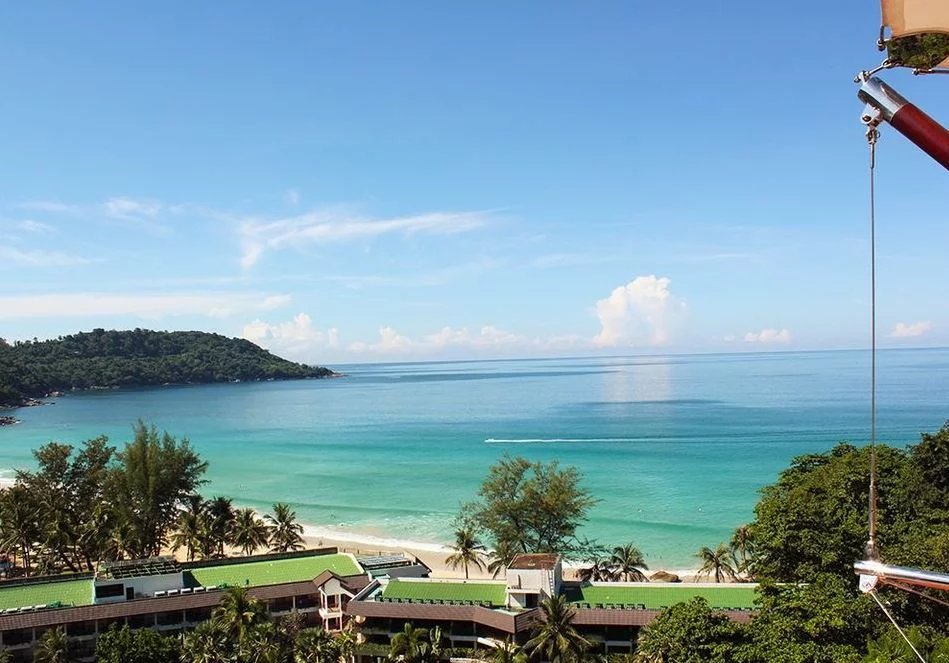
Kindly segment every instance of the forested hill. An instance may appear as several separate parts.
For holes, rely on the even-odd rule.
[[[97,329],[91,332],[75,334],[48,341],[20,342],[11,345],[0,339],[0,405],[17,405],[26,397],[41,397],[53,391],[113,387],[150,386],[166,384],[193,384],[252,380],[322,378],[335,375],[330,369],[289,362],[248,341],[205,332],[160,332],[138,329],[131,331],[109,331]]]

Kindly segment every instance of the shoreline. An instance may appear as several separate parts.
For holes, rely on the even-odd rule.
[[[339,551],[356,555],[374,555],[382,553],[405,553],[415,557],[431,569],[433,577],[462,579],[466,576],[463,568],[451,569],[444,560],[454,551],[451,546],[443,543],[419,541],[350,530],[341,530],[328,526],[323,526],[300,522],[303,529],[303,537],[306,548],[336,547]],[[656,567],[646,570],[647,577],[661,571],[678,575],[684,583],[700,580],[697,568],[678,568]],[[492,579],[491,574],[473,566],[469,568],[469,579]],[[577,571],[585,565],[565,561],[564,568],[567,576],[575,578]],[[0,490],[7,489],[15,483],[15,476],[0,475]],[[229,556],[240,557],[236,549],[229,549]],[[262,518],[266,513],[257,511]]]

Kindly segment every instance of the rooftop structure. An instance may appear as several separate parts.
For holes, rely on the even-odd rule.
[[[518,570],[554,570],[560,563],[560,559],[558,555],[552,554],[519,554],[514,557],[508,568]]]

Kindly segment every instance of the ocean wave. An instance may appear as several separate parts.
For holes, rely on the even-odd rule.
[[[488,438],[483,441],[487,444],[526,444],[549,443],[600,443],[623,442],[646,442],[659,440],[661,438],[649,437],[601,437],[599,438],[492,438]]]

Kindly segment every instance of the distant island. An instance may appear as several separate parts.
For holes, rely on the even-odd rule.
[[[165,332],[140,329],[121,331],[97,329],[90,332],[76,334],[45,341],[7,342],[0,338],[0,406],[14,407],[36,404],[35,400],[57,392],[94,389],[153,386],[172,384],[201,384],[243,381],[277,380],[333,377],[338,374],[327,368],[304,365],[280,358],[249,341],[206,332]],[[12,417],[0,417],[0,423],[13,423]]]

